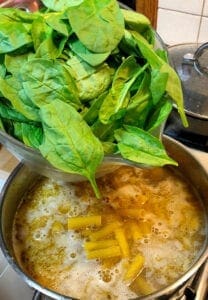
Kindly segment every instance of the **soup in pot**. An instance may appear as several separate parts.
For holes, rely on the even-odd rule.
[[[127,166],[122,166],[110,174],[105,175],[97,180],[102,196],[100,200],[96,198],[88,181],[74,184],[55,182],[50,179],[42,178],[24,195],[16,213],[13,229],[13,245],[17,260],[23,270],[41,285],[61,294],[80,299],[127,299],[149,294],[167,286],[175,281],[191,267],[201,253],[205,239],[205,217],[203,207],[196,193],[184,179],[172,169],[166,168],[143,169]]]

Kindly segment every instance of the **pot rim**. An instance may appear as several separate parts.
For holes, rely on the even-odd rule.
[[[208,121],[208,116],[204,115],[201,115],[197,113],[190,111],[185,108],[184,109],[185,113],[187,116],[192,118],[193,119],[204,121]],[[177,109],[177,108],[176,104],[173,103],[173,107],[176,111]]]
[[[168,286],[148,295],[144,296],[140,296],[131,300],[151,300],[156,299],[168,294],[168,295],[172,294],[173,295],[180,287],[184,286],[187,281],[194,275],[208,258],[208,247],[207,243],[208,239],[208,236],[206,236],[205,244],[202,249],[197,259],[187,271],[177,280],[173,283]],[[15,258],[10,254],[7,248],[5,240],[3,236],[2,225],[2,218],[0,218],[0,247],[5,257],[9,264],[17,273],[23,280],[26,283],[31,287],[49,297],[53,299],[62,300],[73,300],[77,298],[68,297],[44,287],[31,278],[30,276],[26,274],[16,262]],[[5,195],[13,180],[17,175],[20,170],[25,166],[21,161],[12,172],[9,176],[4,185],[0,194],[0,217],[2,214],[3,207],[5,200]],[[208,173],[195,157],[192,154],[187,147],[172,138],[163,135],[164,140],[170,141],[181,147],[184,151],[188,153],[196,163],[200,165],[200,166],[208,178]]]

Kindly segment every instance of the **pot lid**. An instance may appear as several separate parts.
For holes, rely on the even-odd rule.
[[[206,43],[201,45],[194,43],[190,44],[182,44],[171,46],[168,49],[169,56],[171,65],[176,71],[181,79],[184,97],[184,104],[185,112],[189,115],[197,118],[204,119],[208,120],[208,55],[208,43]]]

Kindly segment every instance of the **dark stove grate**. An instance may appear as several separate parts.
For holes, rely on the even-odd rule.
[[[167,122],[164,131],[165,134],[177,140],[183,144],[191,148],[192,148],[206,152],[208,152],[208,136],[198,134],[190,132],[184,131],[183,129],[179,128],[174,124],[168,121]]]

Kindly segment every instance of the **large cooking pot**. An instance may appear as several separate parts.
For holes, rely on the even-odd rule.
[[[208,137],[208,92],[207,88],[208,80],[208,69],[207,65],[208,57],[208,42],[203,44],[192,43],[173,45],[168,48],[168,53],[171,65],[176,71],[181,80],[184,97],[184,109],[189,123],[189,127],[185,128],[182,126],[181,121],[178,117],[176,109],[173,109],[168,119],[166,132],[173,137],[175,135],[187,137],[189,135],[193,137],[199,136],[199,138],[207,141]],[[206,151],[208,146],[206,142]]]
[[[70,299],[57,293],[47,289],[40,285],[23,272],[16,262],[12,245],[12,225],[15,213],[22,196],[29,187],[39,176],[26,166],[22,164],[19,164],[9,177],[1,193],[0,198],[0,245],[5,256],[9,263],[13,268],[29,286],[53,299]],[[193,283],[198,286],[197,292],[198,294],[197,298],[182,298],[185,299],[206,299],[205,293],[207,286],[207,273],[208,265],[206,261],[208,257],[208,238],[206,238],[205,245],[198,259],[192,266],[179,280],[167,287],[157,292],[147,296],[138,298],[147,300],[154,299],[180,299],[184,293],[193,293],[193,290],[186,288]],[[194,157],[188,149],[178,142],[168,137],[164,136],[163,141],[169,155],[179,163],[179,171],[186,177],[196,190],[204,205],[205,213],[208,217],[208,174],[203,167]],[[197,284],[195,283],[196,275],[197,273],[201,280]],[[34,299],[42,299],[37,297],[37,293]],[[200,276],[198,271],[202,272]],[[201,271],[202,267],[205,271]]]

